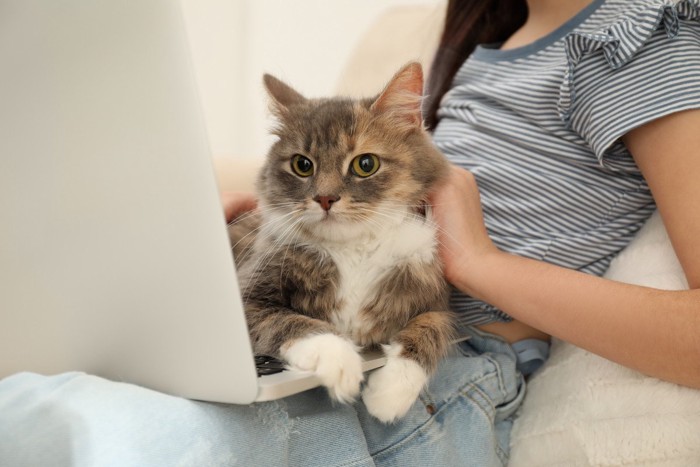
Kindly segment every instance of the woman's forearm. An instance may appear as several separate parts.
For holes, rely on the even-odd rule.
[[[700,388],[700,335],[696,334],[700,326],[700,289],[684,291],[666,291],[616,282],[545,263],[516,256],[495,250],[480,257],[477,263],[464,270],[465,278],[453,278],[454,285],[475,297],[497,306],[515,318],[552,335],[644,373],[681,384]]]

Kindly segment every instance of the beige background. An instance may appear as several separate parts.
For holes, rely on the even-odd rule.
[[[438,0],[181,0],[189,36],[213,154],[218,158],[234,159],[259,157],[266,152],[271,140],[267,133],[269,125],[266,115],[267,106],[260,78],[265,71],[291,82],[301,92],[309,96],[322,96],[331,94],[337,89],[347,60],[360,39],[372,26],[375,20],[390,9],[406,5],[438,5]]]

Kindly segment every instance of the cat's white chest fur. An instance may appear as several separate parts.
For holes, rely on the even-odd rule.
[[[341,307],[332,314],[331,319],[338,330],[350,338],[355,335],[364,335],[371,323],[362,320],[357,316],[374,296],[378,284],[386,274],[399,264],[412,263],[428,263],[434,261],[437,249],[436,228],[432,222],[416,217],[409,217],[399,224],[388,226],[380,232],[376,232],[361,239],[356,239],[327,246],[323,249],[332,257],[339,273],[339,286],[337,297]]]

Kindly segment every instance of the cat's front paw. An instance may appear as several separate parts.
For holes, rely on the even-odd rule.
[[[360,386],[364,378],[362,370],[362,360],[355,347],[350,341],[333,334],[321,334],[300,339],[289,346],[282,356],[293,367],[301,370],[314,372],[328,389],[330,396],[340,402],[352,402],[360,392]]]
[[[372,373],[362,394],[363,401],[369,413],[384,423],[392,423],[405,415],[417,399],[423,387],[427,382],[428,376],[424,369],[415,361],[399,356],[400,349],[390,349],[386,365]]]

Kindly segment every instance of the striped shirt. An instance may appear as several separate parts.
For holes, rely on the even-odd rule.
[[[479,185],[487,230],[498,248],[512,253],[596,275],[602,275],[617,252],[627,245],[656,207],[647,183],[620,138],[634,128],[670,113],[700,107],[700,0],[597,0],[560,28],[528,46],[500,51],[498,44],[479,46],[459,70],[439,109],[434,141],[452,162],[473,172]],[[493,306],[453,291],[452,308],[459,313],[462,324],[471,325],[511,319]]]

